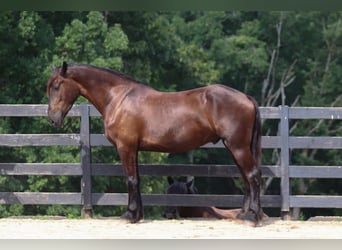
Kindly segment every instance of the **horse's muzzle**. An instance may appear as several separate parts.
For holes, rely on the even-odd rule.
[[[173,207],[168,207],[165,212],[164,211],[163,217],[169,219],[177,219],[178,215],[177,217],[177,209]]]
[[[172,213],[165,213],[164,216],[164,218],[169,219],[176,219],[177,218],[176,214]]]
[[[49,111],[48,110],[48,115],[51,126],[52,124],[55,127],[61,127],[64,121],[64,118],[61,111],[55,112],[57,113],[52,113]]]

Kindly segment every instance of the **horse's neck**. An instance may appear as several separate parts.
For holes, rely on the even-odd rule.
[[[112,93],[120,94],[119,91],[113,91],[113,88],[119,88],[124,85],[120,79],[116,79],[112,76],[105,72],[99,76],[99,72],[92,71],[87,69],[87,73],[80,73],[76,71],[73,74],[73,78],[81,85],[80,94],[90,101],[97,109],[103,116],[106,108],[113,99]],[[128,89],[129,84],[125,85]]]

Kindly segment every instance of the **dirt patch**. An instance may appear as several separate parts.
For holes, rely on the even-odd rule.
[[[325,217],[307,221],[283,221],[278,218],[271,218],[261,227],[255,227],[229,220],[200,219],[172,220],[145,220],[136,224],[131,224],[119,218],[91,219],[83,220],[79,219],[51,218],[47,219],[27,218],[12,218],[0,219],[0,238],[3,239],[342,239],[342,218],[327,218]]]

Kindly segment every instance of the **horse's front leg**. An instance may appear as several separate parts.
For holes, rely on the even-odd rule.
[[[138,168],[137,161],[137,150],[129,147],[119,147],[118,150],[127,179],[128,193],[128,207],[126,212],[121,217],[128,220],[132,223],[136,223],[143,218],[143,209],[140,190],[140,181]]]

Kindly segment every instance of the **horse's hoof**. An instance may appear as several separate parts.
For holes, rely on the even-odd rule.
[[[136,223],[142,219],[144,217],[140,215],[141,216],[134,215],[133,212],[129,211],[127,211],[120,217],[123,219],[127,220],[131,223]],[[139,213],[134,213],[137,214]]]
[[[244,224],[245,224],[257,227],[262,226],[262,222],[261,218],[256,218],[256,214],[252,211],[244,212],[240,211],[242,212],[238,213],[236,218],[244,222]]]
[[[242,220],[247,220],[252,221],[250,220],[255,220],[255,216],[253,212],[253,215],[251,211],[243,211],[241,210],[237,215],[237,219]]]
[[[177,216],[171,213],[165,213],[163,216],[164,218],[172,220],[170,219],[177,219]]]
[[[130,221],[132,218],[132,214],[128,211],[125,212],[125,213],[121,215],[121,219],[124,219]]]

